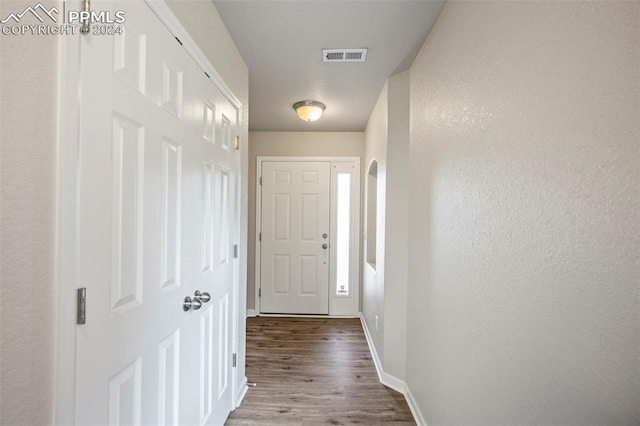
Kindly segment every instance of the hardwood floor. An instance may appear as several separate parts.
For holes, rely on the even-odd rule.
[[[409,408],[403,395],[380,384],[359,319],[334,319],[257,317],[247,319],[247,381],[257,383],[257,387],[250,387],[242,405],[231,414],[226,425],[323,425],[361,424],[365,425],[388,424],[415,424]]]

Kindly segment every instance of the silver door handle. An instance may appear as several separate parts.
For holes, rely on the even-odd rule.
[[[324,249],[327,249],[328,247],[328,246],[326,243],[322,245],[323,250]]]
[[[194,294],[194,299],[197,299],[203,303],[206,303],[210,301],[211,299],[211,297],[209,293],[207,292],[201,292],[198,290],[196,290]]]
[[[183,309],[185,312],[190,310],[197,310],[201,308],[202,306],[202,302],[197,298],[192,298],[188,296],[184,298]]]

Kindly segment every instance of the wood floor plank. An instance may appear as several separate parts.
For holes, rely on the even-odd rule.
[[[250,387],[242,405],[231,414],[226,425],[337,425],[350,424],[373,425],[389,424],[400,425],[415,425],[414,420],[403,395],[380,384],[359,319],[290,318],[258,317],[247,319],[247,351],[246,372],[249,382],[257,382],[257,387]]]

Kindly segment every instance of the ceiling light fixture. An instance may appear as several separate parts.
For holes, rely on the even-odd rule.
[[[306,100],[304,101],[296,102],[293,106],[299,118],[304,121],[310,122],[318,120],[322,115],[326,107],[323,103],[311,100]]]

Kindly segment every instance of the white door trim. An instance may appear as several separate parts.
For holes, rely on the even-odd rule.
[[[76,361],[75,356],[76,346],[75,289],[79,287],[77,273],[78,269],[77,226],[79,154],[80,109],[79,98],[80,68],[80,36],[59,36],[58,41],[58,58],[59,62],[57,112],[58,129],[57,140],[57,170],[56,195],[57,199],[56,220],[56,271],[57,307],[56,326],[55,395],[55,424],[75,424]],[[66,4],[69,10],[81,10],[80,0],[68,0]]]
[[[78,203],[80,128],[80,117],[81,105],[79,99],[80,75],[80,35],[59,36],[58,47],[59,70],[58,75],[57,123],[56,230],[56,270],[57,308],[55,333],[56,345],[56,354],[54,370],[55,380],[55,424],[75,424],[76,362],[76,308],[75,291],[82,285],[78,281],[78,224],[77,219]],[[169,31],[182,42],[183,47],[192,58],[209,76],[214,85],[236,109],[238,128],[242,126],[242,105],[188,32],[163,0],[144,0]],[[247,283],[240,283],[240,265],[245,262],[240,235],[241,223],[240,204],[238,204],[236,238],[239,246],[233,293],[232,314],[233,352],[237,354],[238,363],[243,362],[245,354],[239,352],[245,345],[239,345],[238,339],[240,332],[238,323],[239,307],[245,305],[240,298],[239,286]],[[236,377],[239,369],[235,369],[232,378],[232,389],[233,407],[237,407],[245,393],[246,377]],[[241,200],[242,176],[241,163],[242,153],[247,147],[243,143],[240,148],[237,186],[238,190],[238,200]],[[81,0],[66,0],[67,10],[82,10]]]
[[[359,311],[360,285],[360,238],[361,233],[360,224],[360,204],[361,198],[360,183],[361,179],[360,168],[360,157],[335,157],[331,156],[317,157],[273,156],[258,156],[256,163],[256,185],[255,242],[255,270],[254,285],[255,315],[261,315],[261,304],[259,293],[261,286],[261,246],[259,238],[262,220],[262,192],[260,186],[261,171],[263,162],[305,162],[327,161],[331,163],[332,177],[330,186],[331,190],[331,201],[330,214],[333,222],[333,195],[334,189],[333,166],[339,164],[352,163],[354,167],[354,175],[352,199],[352,204],[356,213],[353,219],[352,241],[353,253],[351,257],[350,267],[353,286],[353,291],[350,297],[353,308],[352,312],[344,312],[344,308],[336,306],[339,304],[344,306],[345,296],[336,296],[333,287],[335,283],[332,275],[330,276],[329,315],[324,317],[340,316],[342,317],[357,316]],[[331,241],[335,241],[335,227],[331,224]],[[336,310],[342,311],[336,315]]]

